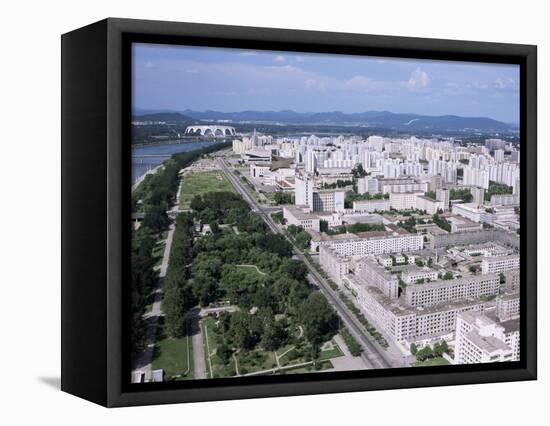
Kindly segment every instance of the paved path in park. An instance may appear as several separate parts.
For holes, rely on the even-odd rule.
[[[194,311],[190,319],[190,332],[192,339],[193,357],[194,365],[194,369],[195,379],[207,379],[207,371],[205,362],[204,337],[200,325],[200,321],[201,317],[197,314],[198,313]]]

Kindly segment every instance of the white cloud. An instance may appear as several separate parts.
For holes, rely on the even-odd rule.
[[[285,62],[286,60],[285,56],[281,55],[277,55],[274,59],[275,62]]]
[[[516,81],[512,78],[498,78],[494,80],[493,86],[498,89],[510,89],[510,88],[514,89],[518,87]]]
[[[245,51],[239,54],[242,56],[257,56],[258,54],[258,52],[254,51]]]
[[[418,67],[411,73],[410,79],[406,82],[406,86],[410,89],[414,90],[415,89],[421,89],[426,87],[430,84],[430,79],[427,73],[423,71]]]

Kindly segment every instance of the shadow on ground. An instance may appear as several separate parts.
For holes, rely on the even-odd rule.
[[[61,381],[60,377],[39,377],[38,380],[44,384],[49,386],[55,389],[60,390],[61,385]]]

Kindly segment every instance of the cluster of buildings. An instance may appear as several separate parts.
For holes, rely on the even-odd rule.
[[[444,340],[454,349],[454,357],[448,356],[451,363],[469,363],[518,360],[519,356],[519,204],[520,182],[519,146],[500,139],[487,139],[484,144],[464,144],[449,140],[420,139],[413,137],[400,139],[371,136],[365,139],[356,136],[276,138],[255,133],[233,142],[233,151],[240,156],[240,164],[249,167],[250,183],[294,193],[294,204],[281,206],[286,223],[305,228],[312,236],[310,250],[319,253],[319,262],[333,281],[356,299],[357,306],[384,336],[407,354],[412,343],[418,347]],[[332,228],[356,223],[377,224],[377,231],[330,233],[320,231],[325,226]]]

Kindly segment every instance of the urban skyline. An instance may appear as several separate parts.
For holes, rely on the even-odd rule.
[[[138,383],[375,369],[508,362],[520,360],[520,172],[521,142],[518,135],[462,124],[438,133],[427,125],[410,126],[416,118],[405,124],[407,132],[369,126],[367,118],[352,125],[228,120],[170,114],[135,114],[132,121],[132,164],[137,176],[132,186],[132,383]],[[232,83],[237,94],[264,81],[268,92],[252,95],[265,105],[272,99],[286,98],[295,81],[277,94],[277,79],[251,79],[250,65],[233,67],[235,56],[274,73],[307,69],[308,77],[325,60],[325,75],[331,74],[324,88],[301,78],[302,90],[315,90],[308,103],[322,97],[321,109],[338,110],[338,92],[393,96],[400,91],[415,101],[419,110],[443,79],[433,72],[439,67],[463,82],[479,79],[480,73],[494,82],[471,92],[489,99],[496,93],[509,93],[501,108],[507,108],[517,88],[495,83],[503,69],[495,66],[464,68],[466,64],[368,59],[370,65],[392,68],[379,87],[380,78],[357,83],[358,58],[308,56],[199,48],[181,63],[181,47],[137,46],[135,64],[134,105],[154,110],[156,98],[166,106],[175,101],[213,111],[229,98],[238,97],[239,111],[254,109],[249,97],[212,95],[208,90]],[[210,70],[226,75],[227,79],[209,80]],[[339,70],[329,65],[333,60],[341,61]],[[353,81],[356,87],[341,86],[342,81]],[[219,68],[222,57],[232,66]],[[297,105],[289,100],[286,110]]]

